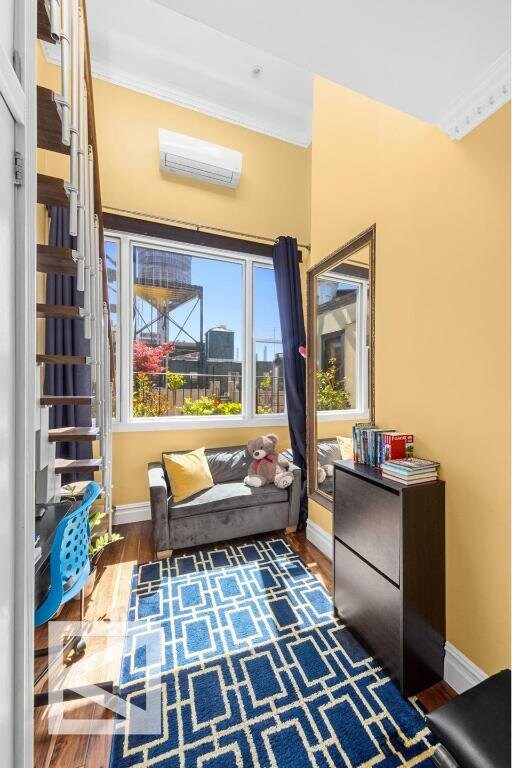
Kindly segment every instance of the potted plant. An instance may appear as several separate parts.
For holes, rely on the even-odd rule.
[[[117,533],[113,533],[103,532],[94,534],[93,530],[99,526],[106,515],[105,511],[98,507],[90,509],[89,520],[91,535],[89,546],[90,574],[83,590],[86,598],[91,595],[95,585],[98,564],[106,548],[115,543],[125,538]]]
[[[106,548],[112,544],[125,538],[117,533],[111,533],[106,532],[94,534],[93,530],[98,527],[107,514],[99,507],[94,507],[90,509],[89,518],[89,522],[91,534],[89,544],[90,574],[84,587],[84,595],[86,598],[91,595],[95,585],[98,563]],[[60,489],[65,493],[66,497],[76,501],[75,486],[70,484]],[[80,593],[73,598],[76,600],[80,599]]]
[[[171,371],[167,371],[166,376],[166,385],[169,392],[171,401],[170,410],[171,414],[175,414],[176,408],[176,393],[177,389],[183,388],[186,382],[185,378],[182,374],[173,372]]]
[[[349,409],[351,407],[350,398],[350,393],[346,391],[345,387],[346,379],[338,379],[337,363],[336,358],[330,358],[326,370],[321,369],[317,371],[317,409],[321,411]]]

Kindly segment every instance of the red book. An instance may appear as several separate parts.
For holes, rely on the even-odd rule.
[[[384,460],[402,459],[405,458],[412,457],[414,448],[413,435],[408,433],[389,432],[383,434],[384,448]]]

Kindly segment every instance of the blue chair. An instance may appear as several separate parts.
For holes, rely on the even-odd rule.
[[[79,506],[69,512],[59,523],[55,531],[50,554],[50,585],[49,590],[43,601],[35,610],[35,627],[39,627],[52,619],[61,606],[80,593],[80,623],[82,629],[84,621],[84,586],[90,574],[89,548],[90,534],[89,514],[92,504],[100,494],[101,489],[97,482],[90,482],[86,487],[83,498]],[[81,636],[68,638],[62,649],[61,654],[65,654],[72,648],[79,653],[85,649],[85,642]],[[49,693],[39,693],[34,696],[34,707],[44,706],[49,703]],[[81,694],[76,691],[64,691],[65,701],[81,698]],[[49,670],[48,664],[34,679],[36,685],[45,677]],[[111,693],[115,690],[111,681],[98,685],[107,693]],[[35,652],[36,657],[46,656],[50,653],[48,647]]]
[[[83,591],[86,582],[90,574],[89,547],[90,535],[89,514],[92,504],[99,495],[101,490],[97,482],[90,482],[86,487],[82,501],[78,507],[67,514],[60,522],[55,531],[50,556],[50,588],[45,598],[35,612],[35,627],[39,627],[51,620],[61,606]],[[81,604],[83,614],[83,598]]]

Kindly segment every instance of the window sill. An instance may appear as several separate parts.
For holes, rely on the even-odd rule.
[[[369,420],[369,412],[352,410],[337,410],[335,411],[323,411],[316,414],[317,421],[323,422],[338,421],[348,421]]]
[[[205,429],[261,428],[263,430],[270,427],[283,426],[288,426],[287,414],[275,414],[248,418],[227,416],[223,417],[180,417],[136,419],[125,422],[113,422],[112,427],[113,432],[167,431]]]

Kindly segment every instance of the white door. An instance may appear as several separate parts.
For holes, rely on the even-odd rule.
[[[15,540],[14,530],[15,508],[14,463],[15,456],[14,393],[15,352],[15,318],[14,295],[15,233],[13,167],[15,131],[15,122],[2,93],[0,99],[0,306],[1,318],[0,341],[0,504],[0,671],[0,740],[2,756],[1,763],[6,766],[13,765],[14,701],[13,682],[14,652],[14,570]],[[4,69],[7,57],[12,62],[13,33],[12,3],[0,1],[0,16],[2,20],[0,36],[1,53]],[[2,24],[4,19],[8,19],[9,25]]]
[[[36,3],[31,0],[0,0],[0,425],[0,765],[4,768],[29,768],[32,764],[32,715],[33,549],[34,508],[33,503],[34,412],[35,382],[34,368],[35,306],[35,109],[34,60],[36,29]],[[27,170],[23,183],[15,185],[14,161],[15,149],[19,151]],[[15,59],[19,64],[19,78],[12,63]]]

